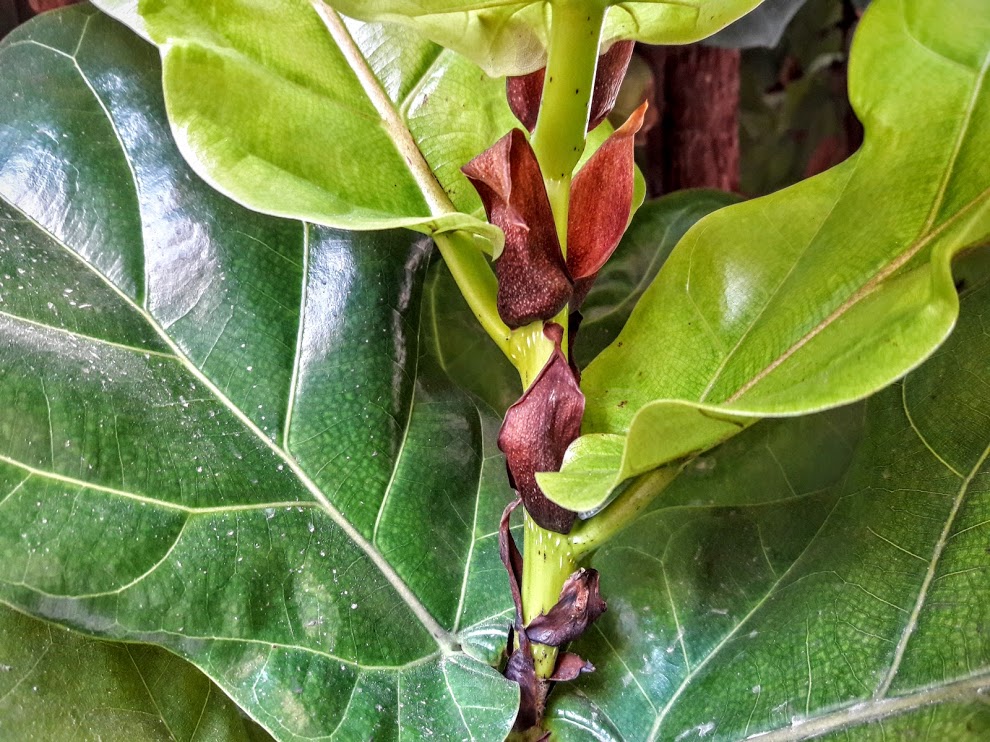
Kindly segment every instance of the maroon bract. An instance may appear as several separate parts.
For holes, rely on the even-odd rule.
[[[497,309],[502,320],[511,328],[516,328],[537,320],[551,319],[567,304],[573,290],[562,255],[551,208],[538,162],[530,144],[522,130],[512,131],[462,168],[481,198],[490,222],[501,228],[505,235],[505,249],[495,263],[495,270],[498,280]]]
[[[552,503],[540,490],[535,478],[536,472],[559,471],[564,453],[571,442],[579,436],[585,404],[585,398],[578,385],[575,375],[561,349],[563,327],[549,322],[544,329],[545,335],[554,342],[555,348],[542,370],[521,398],[508,409],[498,439],[498,446],[505,454],[511,482],[521,497],[528,513],[542,528],[568,534],[577,514]]]
[[[521,731],[528,729],[537,724],[541,716],[546,702],[547,684],[539,681],[536,675],[531,645],[524,633],[519,633],[519,647],[512,652],[503,675],[509,680],[518,684],[520,688],[520,703],[513,729]],[[510,633],[510,648],[512,640]]]
[[[523,609],[520,588],[523,570],[523,558],[516,545],[510,531],[510,519],[512,512],[522,503],[521,499],[516,499],[505,508],[500,522],[499,533],[499,549],[500,557],[508,574],[510,589],[516,611],[515,628],[521,629],[523,620]]]
[[[576,679],[580,674],[594,672],[595,668],[591,662],[585,660],[577,654],[568,652],[563,652],[559,655],[554,672],[550,679],[555,682],[566,682]]]
[[[560,646],[581,636],[590,624],[597,620],[608,607],[599,592],[599,573],[593,569],[580,569],[569,577],[562,588],[559,601],[545,614],[537,617],[526,626],[526,634],[531,641],[552,646]]]
[[[614,107],[619,91],[631,58],[634,46],[634,41],[620,41],[614,43],[604,54],[600,55],[597,66],[590,114],[589,131],[598,126],[608,115]]]
[[[531,132],[535,129],[537,121],[544,83],[546,68],[542,68],[530,74],[506,78],[506,97],[511,110],[523,126]]]
[[[627,226],[632,209],[635,165],[634,158],[634,139],[643,122],[647,104],[643,103],[601,146],[575,176],[570,193],[567,241],[567,266],[570,277],[575,281],[575,295],[571,303],[572,310],[579,307],[597,274],[616,248]]]
[[[615,104],[619,90],[631,57],[634,45],[633,41],[621,41],[613,44],[598,60],[591,103],[588,130],[594,129],[604,120]],[[522,124],[531,132],[535,129],[544,85],[546,69],[542,68],[530,74],[507,78],[506,85],[507,100],[512,111]]]

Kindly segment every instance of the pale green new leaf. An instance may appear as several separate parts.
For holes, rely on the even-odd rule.
[[[501,741],[513,723],[518,689],[487,665],[503,644],[510,601],[493,534],[506,498],[504,464],[494,447],[495,416],[449,383],[423,341],[424,283],[433,254],[429,240],[408,231],[348,232],[257,214],[219,195],[190,171],[168,134],[156,51],[108,17],[79,5],[23,25],[0,48],[0,131],[0,599],[26,613],[105,638],[163,645],[201,669],[253,718],[280,740],[392,738],[426,736]]]
[[[12,740],[71,740],[75,742],[174,742],[178,740],[222,742],[270,742],[272,738],[240,712],[232,702],[200,672],[167,651],[154,647],[95,640],[18,613],[0,602],[0,738]]]
[[[426,37],[471,59],[493,76],[521,75],[545,66],[553,2],[545,0],[497,0],[485,3],[467,2],[463,0],[333,0],[331,4],[345,14],[357,18],[395,22],[410,26]],[[630,2],[622,0],[593,0],[594,4],[608,6],[603,37],[603,46],[618,40],[631,39],[653,44],[682,44],[700,40],[716,32],[759,5],[762,0],[641,0]]]
[[[683,438],[691,438],[703,449],[723,439],[714,434],[704,443],[712,412],[732,418],[803,414],[867,396],[919,364],[950,333],[959,307],[949,264],[956,252],[990,237],[990,91],[986,85],[990,56],[990,5],[973,0],[961,8],[922,0],[878,0],[865,15],[854,43],[850,71],[850,97],[867,130],[864,146],[851,158],[829,172],[769,196],[724,209],[698,222],[681,241],[615,341],[585,370],[582,385],[588,400],[584,432],[628,435],[622,474],[643,472],[684,456]],[[681,414],[676,437],[669,432],[668,420]]]
[[[302,0],[279,0],[259,5],[242,0],[145,2],[138,5],[117,0],[98,0],[96,4],[157,43],[162,53],[165,99],[173,132],[182,153],[201,177],[225,194],[254,210],[346,229],[375,229],[404,226],[430,233],[462,229],[479,235],[478,247],[496,255],[501,248],[502,233],[483,220],[480,201],[459,168],[516,124],[505,101],[504,86],[458,55],[425,41],[416,41],[400,28],[346,20],[324,5]]]
[[[764,421],[692,463],[648,513],[594,557],[609,609],[573,650],[595,661],[598,671],[554,692],[551,727],[569,742],[650,742],[681,739],[785,741],[927,739],[979,742],[990,732],[987,694],[990,690],[990,556],[990,364],[990,263],[985,260],[968,273],[956,333],[920,368],[864,404],[807,417]]]
[[[574,347],[574,359],[582,369],[617,337],[638,301],[655,277],[675,246],[693,224],[703,217],[718,209],[740,201],[740,197],[734,194],[708,189],[684,189],[646,202],[636,212],[618,247],[598,275],[580,310],[583,317]]]

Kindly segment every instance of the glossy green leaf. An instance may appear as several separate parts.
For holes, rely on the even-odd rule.
[[[772,195],[721,210],[697,223],[679,244],[637,306],[618,339],[587,368],[581,383],[588,398],[585,433],[628,434],[623,471],[636,474],[684,455],[683,439],[702,440],[714,413],[735,418],[808,413],[866,396],[916,366],[949,334],[959,309],[949,264],[955,253],[990,236],[990,93],[985,83],[990,60],[990,34],[971,30],[990,29],[990,7],[981,2],[966,3],[969,12],[917,0],[882,0],[871,7],[856,35],[850,69],[851,100],[866,126],[866,141],[859,153],[829,172]],[[673,414],[683,415],[677,437],[663,436]]]
[[[204,3],[193,0],[141,3],[138,17],[134,2],[103,0],[95,3],[154,40],[161,48],[165,97],[172,128],[181,152],[205,181],[251,209],[350,230],[405,226],[429,233],[463,229],[482,236],[478,247],[497,254],[501,247],[501,232],[484,221],[481,203],[459,168],[516,124],[506,102],[503,83],[488,78],[466,59],[425,41],[417,42],[399,28],[343,20],[328,7],[303,0],[280,0],[259,5],[238,0]]]
[[[537,482],[545,495],[559,505],[582,514],[591,514],[604,504],[602,493],[610,494],[621,481],[616,481],[616,472],[620,470],[625,443],[624,436],[601,434],[580,436],[567,451],[560,472],[555,476],[549,476],[545,473],[536,473]]]
[[[493,76],[519,75],[538,69],[546,65],[546,52],[553,2],[545,0],[499,0],[483,3],[447,0],[334,0],[331,4],[345,14],[357,18],[388,21],[409,25],[428,38],[468,57]],[[605,45],[617,40],[632,39],[653,44],[683,44],[706,38],[759,5],[762,0],[642,0],[630,2],[622,0],[607,0],[602,4],[608,7],[603,38]]]
[[[431,350],[448,376],[459,385],[486,402],[501,418],[508,407],[518,399],[521,393],[520,376],[506,356],[485,333],[480,332],[477,320],[462,295],[444,262],[436,262],[430,269],[426,287],[427,342],[433,345]]]
[[[594,560],[610,609],[575,650],[595,661],[599,671],[555,692],[553,727],[568,741],[711,739],[715,740],[908,739],[984,740],[987,732],[986,695],[990,690],[990,562],[986,553],[990,537],[990,371],[990,273],[984,260],[981,278],[963,297],[959,327],[946,344],[916,372],[862,405],[805,418],[762,422],[722,448],[697,459],[668,491],[665,501],[606,547]]]
[[[272,738],[242,714],[238,708],[208,679],[185,662],[160,648],[94,640],[21,614],[0,603],[0,737],[12,740],[95,740],[129,742],[214,740],[218,742],[263,742]]]
[[[190,171],[168,135],[155,50],[107,17],[79,6],[22,26],[1,47],[0,103],[0,599],[28,613],[106,638],[160,644],[191,661],[276,737],[285,741],[320,737],[392,739],[400,725],[411,735],[501,740],[513,722],[518,690],[486,665],[503,639],[510,603],[493,533],[507,498],[503,464],[493,443],[498,420],[447,381],[422,341],[423,285],[431,258],[430,242],[407,231],[351,233],[256,214],[217,194]]]
[[[612,256],[599,273],[591,290],[581,307],[583,318],[574,348],[574,356],[580,367],[584,367],[616,338],[641,296],[653,280],[676,244],[696,221],[718,209],[737,202],[741,199],[733,194],[712,190],[690,189],[672,193],[644,203],[634,215],[627,231]]]

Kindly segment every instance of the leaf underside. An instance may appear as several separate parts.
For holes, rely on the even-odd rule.
[[[336,0],[331,4],[347,15],[368,20],[383,20],[408,25],[428,38],[469,58],[493,76],[515,76],[532,72],[546,65],[552,3],[545,0],[500,0],[482,3],[447,0]],[[617,40],[635,40],[653,44],[683,44],[699,40],[709,36],[759,5],[762,0],[608,0],[604,5],[609,6],[602,38],[604,47]]]
[[[183,155],[202,178],[235,200],[260,212],[346,229],[412,228],[428,233],[463,229],[484,237],[477,244],[489,252],[501,250],[499,232],[479,217],[481,204],[458,168],[510,129],[516,123],[505,100],[504,83],[487,77],[465,58],[395,27],[346,20],[328,7],[305,0],[276,0],[263,5],[227,0],[207,5],[190,0],[140,4],[110,0],[98,0],[95,5],[140,31],[159,45],[163,60],[163,82],[170,123]]]

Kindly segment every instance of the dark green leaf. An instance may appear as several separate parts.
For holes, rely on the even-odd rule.
[[[94,640],[21,614],[0,603],[0,737],[12,740],[91,740],[131,742],[214,740],[218,742],[261,742],[272,738],[246,717],[214,684],[184,661],[159,648]]]
[[[34,615],[108,638],[161,644],[194,663],[279,739],[394,737],[399,725],[445,738],[501,739],[511,725],[518,691],[481,661],[493,657],[510,606],[493,534],[505,501],[504,466],[493,445],[497,420],[448,383],[422,342],[423,284],[432,253],[428,241],[409,232],[349,233],[255,214],[215,193],[189,170],[168,135],[155,50],[106,17],[79,6],[19,28],[0,48],[0,95],[0,555],[0,598]]]

